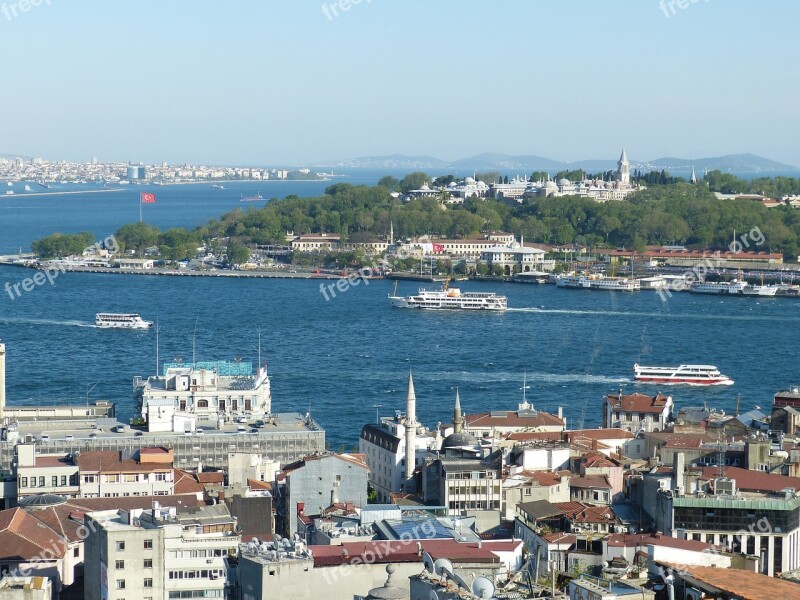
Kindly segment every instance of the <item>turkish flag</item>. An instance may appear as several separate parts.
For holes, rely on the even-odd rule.
[[[141,203],[154,203],[156,202],[156,198],[155,194],[147,192],[142,192],[140,196],[140,199]]]
[[[443,253],[444,251],[444,245],[442,244],[433,243],[432,246],[434,254],[435,253]]]

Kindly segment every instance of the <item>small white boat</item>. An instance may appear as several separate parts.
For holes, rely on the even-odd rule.
[[[153,326],[153,322],[143,320],[139,314],[98,313],[96,316],[95,325],[99,328],[112,328],[135,329],[147,329]]]

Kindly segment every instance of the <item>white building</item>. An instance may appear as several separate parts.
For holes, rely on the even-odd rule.
[[[324,233],[310,233],[304,234],[297,237],[290,242],[291,250],[299,252],[317,252],[338,250],[341,238],[338,234]]]
[[[377,493],[379,502],[389,502],[391,494],[403,491],[405,482],[406,440],[406,417],[398,412],[395,417],[381,417],[379,424],[367,424],[362,429],[359,442],[359,452],[364,454],[370,471],[370,484]],[[414,437],[415,459],[415,468],[423,465],[428,451],[438,449],[441,440],[437,435],[418,423]],[[410,411],[407,406],[406,414]]]
[[[201,362],[186,365],[174,363],[164,364],[164,376],[153,376],[144,381],[138,378],[134,381],[139,398],[141,415],[146,421],[149,431],[174,432],[193,431],[197,425],[204,424],[214,426],[239,419],[267,418],[271,411],[271,400],[270,383],[265,365],[254,375],[251,363]]]
[[[481,260],[490,267],[499,266],[506,275],[536,271],[541,271],[544,267],[544,259],[546,252],[542,249],[530,246],[527,247],[515,241],[507,245],[497,245],[484,249],[481,254]]]
[[[604,398],[603,407],[603,428],[619,428],[635,433],[642,432],[663,432],[667,424],[674,405],[672,397],[660,394],[653,396],[637,393],[624,395],[620,392],[616,395],[609,394]]]

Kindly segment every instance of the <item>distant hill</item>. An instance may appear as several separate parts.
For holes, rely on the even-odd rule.
[[[566,162],[533,155],[522,155],[518,156],[499,153],[485,153],[453,161],[448,161],[428,156],[409,156],[398,154],[382,156],[365,157],[336,161],[329,161],[313,166],[322,167],[426,170],[431,169],[441,170],[450,169],[455,171],[490,170],[511,173],[518,170],[522,173],[542,170],[554,173],[563,170],[583,169],[590,172],[613,170],[617,168],[616,158],[608,160],[586,160],[574,162]],[[718,170],[735,173],[762,173],[766,174],[791,171],[798,171],[796,167],[751,154],[737,154],[726,156],[690,159],[667,157],[650,160],[631,160],[632,169],[645,171],[654,170],[689,171],[693,167],[700,173],[705,170]]]

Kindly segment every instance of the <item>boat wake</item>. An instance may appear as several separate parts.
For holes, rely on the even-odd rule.
[[[581,315],[594,316],[609,316],[655,318],[688,319],[719,320],[748,321],[774,321],[799,322],[800,318],[768,316],[756,316],[709,314],[689,314],[666,312],[654,312],[598,310],[554,309],[527,307],[529,308],[508,308],[506,312],[513,312],[547,314]]]
[[[95,328],[95,324],[74,320],[68,320],[62,321],[46,319],[33,319],[9,317],[0,317],[0,322],[9,324],[32,325],[62,326]]]
[[[633,379],[626,377],[614,377],[581,373],[556,373],[532,372],[528,371],[526,377],[527,382],[558,384],[580,383],[584,384],[613,385],[628,384],[633,383]],[[458,381],[479,384],[484,384],[506,382],[515,382],[520,379],[520,373],[515,372],[497,373],[451,372],[437,372],[429,374],[436,380],[451,382]]]

